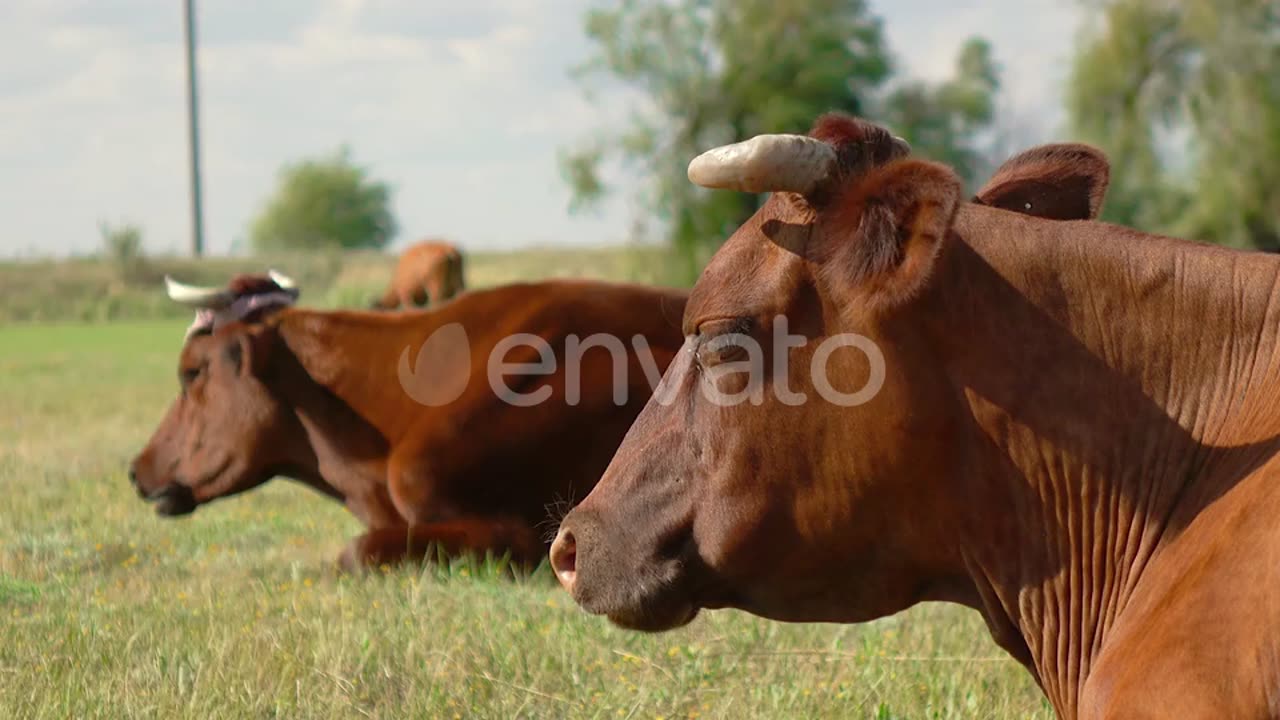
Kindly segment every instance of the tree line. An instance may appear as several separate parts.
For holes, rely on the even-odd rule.
[[[840,110],[874,119],[908,140],[919,155],[948,164],[970,183],[982,179],[1011,149],[994,104],[1000,89],[1000,54],[984,37],[970,37],[960,45],[950,77],[934,84],[904,77],[887,45],[883,23],[864,0],[613,0],[598,3],[585,14],[584,27],[593,55],[571,73],[587,95],[627,105],[629,121],[623,127],[603,128],[560,153],[561,170],[573,193],[572,210],[588,208],[610,192],[621,177],[642,178],[639,202],[662,226],[692,274],[727,235],[756,209],[762,198],[741,194],[705,192],[686,181],[685,166],[700,151],[762,133],[804,131],[821,112]],[[1103,218],[1126,225],[1239,247],[1280,250],[1280,4],[1272,0],[1081,0],[1086,25],[1079,33],[1063,97],[1068,125],[1040,139],[1088,141],[1102,148],[1112,159],[1113,178]],[[371,177],[346,151],[284,167],[278,188],[250,229],[254,249],[384,247],[397,233],[389,186]]]

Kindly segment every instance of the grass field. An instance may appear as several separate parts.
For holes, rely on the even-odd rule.
[[[385,289],[397,260],[395,252],[351,251],[293,251],[262,256],[191,258],[153,257],[126,272],[116,262],[99,257],[62,260],[0,261],[0,323],[94,322],[185,317],[187,312],[165,298],[162,277],[167,274],[190,284],[222,285],[236,272],[263,272],[272,267],[300,281],[305,303],[325,307],[365,307]],[[526,279],[566,276],[667,285],[687,284],[691,278],[679,277],[680,266],[665,247],[635,245],[594,248],[535,248],[504,252],[465,252],[465,278],[469,287],[485,287]]]
[[[0,327],[0,711],[0,717],[26,718],[516,718],[1048,718],[1051,714],[1028,675],[995,648],[977,614],[949,606],[927,606],[863,627],[775,624],[730,611],[706,613],[687,629],[652,637],[628,633],[579,612],[544,569],[518,582],[481,563],[389,571],[362,578],[337,576],[331,560],[359,526],[340,506],[284,481],[204,508],[184,520],[162,520],[136,499],[123,473],[127,461],[145,441],[175,389],[175,364],[182,322],[155,323]]]

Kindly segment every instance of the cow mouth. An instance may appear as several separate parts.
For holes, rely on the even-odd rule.
[[[690,624],[702,609],[723,607],[723,590],[717,576],[701,558],[691,532],[675,532],[647,561],[627,569],[618,568],[618,559],[600,555],[599,549],[590,555],[587,563],[567,561],[577,566],[576,583],[572,581],[571,596],[584,611],[607,618],[611,623],[625,629],[650,633],[666,632]]]
[[[633,608],[622,610],[616,610],[606,613],[606,617],[614,624],[625,629],[651,633],[673,630],[689,624],[695,619],[699,612],[699,608],[690,602],[669,600],[661,602],[648,602]]]
[[[191,514],[196,508],[198,504],[191,489],[184,485],[174,483],[146,496],[145,500],[153,504],[158,515],[165,517],[177,517]]]
[[[703,607],[710,607],[688,591],[689,585],[683,576],[677,576],[666,582],[639,584],[647,588],[642,592],[631,591],[624,597],[601,595],[592,592],[576,593],[575,599],[582,609],[592,614],[604,616],[615,625],[630,630],[653,633],[662,632],[679,628],[692,622]]]

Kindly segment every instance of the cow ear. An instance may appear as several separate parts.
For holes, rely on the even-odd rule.
[[[241,376],[245,376],[251,373],[253,356],[250,336],[242,331],[227,338],[222,350],[227,361],[235,372]]]
[[[243,377],[261,374],[266,360],[270,333],[263,327],[248,327],[227,337],[223,350],[227,360],[238,374]]]
[[[927,281],[939,249],[949,231],[961,198],[962,183],[953,171],[939,164],[915,160],[904,160],[870,171],[839,203],[839,207],[823,224],[819,252],[824,273],[836,284],[857,288],[860,295],[891,303],[904,301],[917,294]]]
[[[1084,144],[1050,144],[1040,146],[1016,155],[1001,166],[974,198],[975,202],[1024,214],[1055,220],[1095,220],[1102,207],[1109,181],[1109,162],[1100,150]]]

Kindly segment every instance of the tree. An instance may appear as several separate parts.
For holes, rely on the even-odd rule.
[[[255,250],[380,248],[385,246],[397,232],[397,223],[390,207],[391,189],[384,183],[370,179],[366,170],[354,164],[347,148],[343,147],[332,155],[287,165],[280,172],[278,188],[250,228],[250,240]]]
[[[143,230],[141,226],[129,221],[115,227],[106,221],[99,221],[99,228],[104,254],[113,266],[120,280],[128,283],[139,282],[148,278],[149,267],[143,241]]]
[[[1272,0],[1117,0],[1095,4],[1101,19],[1083,35],[1073,65],[1066,102],[1075,134],[1102,147],[1112,157],[1113,177],[1104,217],[1123,224],[1242,247],[1280,250],[1280,112],[1280,6]]]
[[[720,241],[757,209],[760,198],[738,193],[713,193],[693,187],[686,178],[687,163],[701,151],[762,133],[803,132],[823,112],[838,110],[874,118],[880,113],[882,89],[893,71],[879,19],[871,15],[864,0],[620,0],[590,9],[585,22],[586,33],[597,49],[595,57],[574,72],[590,94],[605,80],[625,87],[631,98],[629,126],[621,133],[600,135],[562,156],[562,169],[574,192],[573,208],[588,206],[611,189],[601,176],[604,163],[618,159],[623,169],[650,179],[640,199],[667,226],[670,239],[686,262],[685,275],[691,276]],[[901,133],[913,143],[912,131],[945,129],[925,144],[953,150],[990,116],[990,97],[976,98],[970,93],[994,90],[994,72],[986,43],[977,43],[962,58],[962,72],[946,88],[932,89],[920,84],[911,108],[905,98],[888,104],[917,124]],[[933,116],[968,111],[968,119],[957,122]]]
[[[991,126],[994,113],[994,98],[999,85],[997,70],[989,43],[980,38],[972,38],[963,45],[957,57],[954,76],[936,87],[917,81],[906,82],[888,96],[883,113],[883,119],[887,126],[912,143],[914,152],[929,159],[949,165],[971,184],[984,176],[986,158],[978,144],[979,136]]]

